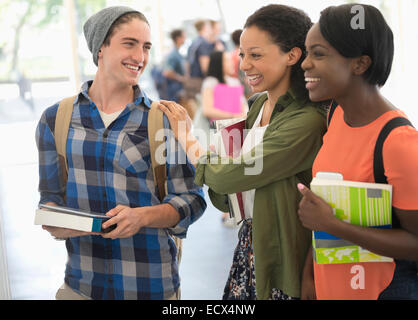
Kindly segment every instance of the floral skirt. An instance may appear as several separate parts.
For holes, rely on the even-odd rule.
[[[243,221],[238,235],[239,241],[235,249],[232,264],[227,282],[224,289],[223,300],[256,300],[255,263],[252,242],[252,220],[248,219]],[[273,288],[271,292],[270,297],[271,300],[291,300],[295,298],[290,297],[278,289]]]

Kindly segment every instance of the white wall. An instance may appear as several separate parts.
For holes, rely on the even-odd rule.
[[[0,300],[4,300],[9,299],[11,298],[9,280],[8,276],[7,257],[5,244],[4,240],[4,236],[2,220],[2,214],[0,210]]]

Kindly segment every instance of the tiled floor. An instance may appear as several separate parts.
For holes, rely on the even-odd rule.
[[[38,179],[37,154],[34,137],[35,127],[43,107],[48,105],[43,101],[33,115],[19,100],[12,103],[0,103],[0,211],[2,215],[5,243],[7,254],[9,279],[12,299],[54,299],[55,292],[63,280],[64,265],[66,260],[66,252],[64,242],[55,241],[38,226],[33,225],[34,212],[39,198],[37,190]],[[226,228],[221,223],[220,212],[211,205],[207,196],[208,208],[203,217],[190,227],[187,239],[183,243],[183,256],[180,268],[181,278],[182,299],[213,300],[221,299],[224,286],[231,262],[233,250],[237,240],[237,228]]]

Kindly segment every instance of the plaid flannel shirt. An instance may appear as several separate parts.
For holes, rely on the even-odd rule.
[[[88,95],[88,89],[92,82],[87,82],[82,85],[82,90],[75,102],[67,143],[68,183],[64,185],[55,145],[54,136],[55,120],[58,103],[45,110],[39,122],[36,132],[36,139],[39,152],[39,191],[41,195],[40,203],[53,202],[57,204],[104,214],[119,203],[131,207],[160,205],[157,189],[153,181],[147,127],[148,112],[151,102],[138,86],[134,86],[134,102],[128,105],[115,121],[106,129],[97,108]],[[176,258],[176,248],[171,233],[183,239],[189,226],[201,216],[206,208],[206,204],[202,190],[194,184],[194,167],[187,161],[183,150],[171,135],[166,141],[167,151],[167,195],[162,203],[169,203],[180,213],[180,221],[175,227],[166,229],[148,228],[141,228],[137,234],[127,239],[105,239],[100,236],[85,236],[66,239],[68,258],[65,274],[65,281],[74,291],[95,299],[164,299],[172,296],[179,287],[180,283]],[[164,116],[164,127],[169,128],[168,120]]]

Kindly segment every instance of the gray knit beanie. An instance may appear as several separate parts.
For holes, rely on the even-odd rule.
[[[86,39],[89,50],[93,53],[93,60],[96,66],[98,65],[98,53],[103,43],[110,28],[115,21],[121,16],[126,13],[133,12],[138,12],[138,11],[128,7],[124,6],[114,6],[103,9],[92,16],[86,21],[83,27],[84,34]]]

